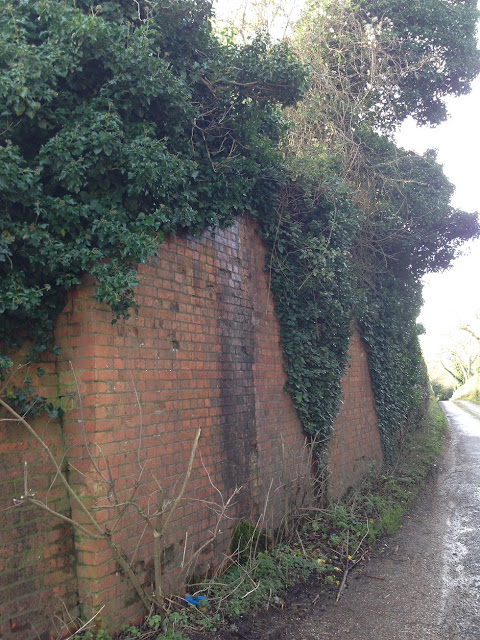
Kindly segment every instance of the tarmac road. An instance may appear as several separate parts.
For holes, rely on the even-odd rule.
[[[436,475],[399,533],[386,544],[364,568],[362,574],[353,575],[340,601],[336,604],[332,601],[313,608],[305,618],[291,623],[285,634],[289,640],[319,640],[335,638],[361,640],[467,640],[480,639],[480,407],[468,402],[443,402],[442,406],[448,418],[451,435]]]

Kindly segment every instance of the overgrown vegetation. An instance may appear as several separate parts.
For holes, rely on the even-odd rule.
[[[144,0],[108,0],[92,8],[87,0],[43,0],[31,2],[3,2],[0,6],[0,201],[2,209],[0,232],[0,376],[11,367],[10,353],[27,337],[33,341],[27,358],[39,360],[48,349],[55,351],[51,329],[69,291],[88,272],[97,279],[96,298],[110,306],[114,322],[128,315],[135,302],[136,265],[155,253],[165,233],[194,233],[230,224],[237,214],[248,213],[257,218],[268,252],[268,265],[288,375],[287,384],[304,427],[320,448],[327,442],[338,409],[352,323],[356,322],[366,343],[385,460],[392,461],[401,444],[405,426],[418,420],[426,401],[426,379],[419,348],[416,320],[421,303],[421,276],[448,267],[463,242],[480,234],[477,217],[451,207],[452,188],[431,151],[422,156],[398,148],[393,141],[394,128],[408,115],[432,126],[446,117],[443,97],[467,92],[480,66],[474,35],[478,13],[475,0],[430,0],[420,3],[319,0],[311,1],[290,42],[273,43],[263,34],[239,44],[233,33],[219,36],[212,31],[210,3],[206,0],[174,0],[166,4]],[[336,508],[331,517],[349,536],[335,535],[348,573],[352,536],[362,545],[383,530],[391,530],[398,518],[398,501],[385,509],[385,524],[373,533],[369,514],[380,513],[379,502],[357,498]],[[3,386],[23,419],[39,401],[30,382],[24,390]],[[328,515],[312,527],[315,543],[332,539]],[[285,586],[288,567],[304,571],[296,550],[287,556],[277,584]],[[336,583],[343,567],[325,560],[326,574]],[[410,481],[403,479],[395,490],[407,505]],[[260,556],[262,566],[270,566],[272,555],[267,549]],[[353,504],[362,505],[366,520],[356,514]]]
[[[422,156],[396,147],[391,132],[408,115],[433,124],[444,116],[440,98],[452,90],[449,75],[441,75],[450,64],[457,78],[475,77],[480,59],[471,36],[476,10],[472,2],[456,7],[471,49],[463,62],[455,58],[454,44],[447,33],[437,35],[446,47],[435,53],[433,32],[426,24],[432,5],[415,5],[416,19],[425,46],[418,47],[409,41],[413,18],[404,19],[409,10],[392,0],[384,2],[381,14],[373,4],[332,1],[310,3],[294,34],[293,43],[301,58],[310,65],[310,85],[302,102],[289,112],[294,124],[289,142],[287,160],[301,192],[307,193],[311,212],[328,197],[333,225],[323,227],[324,254],[330,256],[330,247],[336,252],[335,238],[341,234],[345,258],[317,277],[313,263],[296,268],[316,292],[328,288],[332,279],[338,285],[336,291],[302,306],[302,313],[293,317],[304,319],[306,309],[315,304],[314,316],[324,319],[328,345],[336,348],[326,353],[319,368],[308,367],[300,391],[316,384],[309,372],[322,372],[322,384],[329,388],[328,410],[332,405],[332,392],[338,391],[332,383],[333,371],[344,370],[348,316],[356,318],[367,345],[370,369],[385,459],[392,460],[397,449],[399,430],[416,411],[419,418],[428,390],[419,347],[416,321],[421,305],[421,278],[426,272],[442,270],[450,264],[462,242],[478,233],[477,216],[456,210],[449,204],[453,190],[431,151]],[[321,354],[326,342],[311,331],[314,354]],[[346,208],[336,205],[339,195],[350,202],[346,225],[342,216]],[[451,11],[442,1],[434,3],[436,14]],[[459,92],[467,90],[468,81],[455,83]],[[332,323],[339,335],[327,335]],[[322,426],[314,416],[313,432]],[[428,94],[432,81],[439,92]],[[290,295],[295,295],[298,280],[291,286]],[[413,89],[414,77],[419,84]],[[351,306],[341,304],[346,299]]]
[[[125,640],[143,638],[147,640],[183,640],[196,630],[202,630],[209,639],[220,629],[229,629],[234,637],[239,623],[239,617],[258,612],[267,607],[280,608],[284,606],[286,589],[297,582],[309,580],[313,594],[329,588],[340,598],[350,571],[364,560],[376,542],[384,536],[396,533],[406,513],[413,503],[435,465],[442,450],[447,428],[445,416],[435,401],[431,400],[428,411],[423,422],[405,436],[395,465],[380,476],[374,475],[339,501],[324,509],[314,508],[304,514],[302,525],[292,537],[270,549],[259,550],[256,543],[259,533],[254,524],[248,527],[251,533],[250,543],[243,546],[250,551],[240,559],[232,556],[230,567],[203,583],[190,586],[196,595],[205,598],[204,604],[190,605],[182,599],[177,599],[165,617],[152,616],[141,629],[134,627],[126,627],[120,637]],[[88,633],[84,640],[104,640],[108,637]],[[245,534],[247,527],[243,524],[240,531]]]
[[[287,364],[288,385],[306,431],[319,442],[327,441],[339,405],[340,381],[345,368],[352,320],[356,318],[367,344],[385,457],[393,458],[398,427],[421,402],[423,379],[415,321],[421,302],[421,275],[448,267],[462,242],[479,233],[477,216],[454,210],[449,202],[453,190],[431,152],[422,156],[397,148],[390,137],[396,125],[409,115],[434,125],[445,117],[442,97],[466,92],[480,65],[475,43],[476,5],[470,0],[453,4],[435,0],[408,9],[395,0],[386,0],[381,5],[323,0],[310,3],[290,42],[275,43],[260,34],[240,44],[232,35],[218,37],[211,28],[211,8],[207,0],[169,3],[107,1],[93,9],[88,2],[3,3],[0,9],[1,34],[0,195],[4,213],[0,233],[0,340],[7,350],[18,347],[24,337],[33,339],[30,359],[53,347],[51,329],[68,291],[87,271],[97,278],[96,298],[110,305],[115,320],[128,315],[137,283],[136,265],[157,250],[164,233],[195,233],[216,225],[227,226],[238,213],[248,212],[258,218],[269,253],[271,280]],[[3,372],[12,363],[4,351],[0,365]],[[299,104],[308,69],[309,85]]]
[[[334,419],[338,411],[341,380],[346,365],[352,320],[356,314],[360,295],[350,254],[351,246],[358,228],[358,220],[346,190],[341,186],[313,201],[302,187],[292,183],[284,191],[278,209],[260,221],[269,251],[269,266],[276,313],[280,320],[282,347],[286,357],[288,378],[287,385],[296,406],[304,428],[319,444],[324,445],[331,433]]]
[[[129,315],[137,282],[135,265],[156,251],[165,232],[196,232],[216,225],[227,226],[239,212],[258,213],[273,208],[273,184],[278,177],[280,160],[276,147],[284,126],[277,107],[294,104],[304,80],[302,66],[285,43],[272,44],[260,36],[243,46],[221,41],[211,32],[209,3],[205,0],[162,3],[107,1],[93,9],[88,2],[3,2],[0,8],[1,49],[0,54],[0,179],[2,215],[0,234],[0,341],[14,348],[25,335],[34,339],[34,352],[41,353],[48,347],[53,320],[64,304],[65,294],[87,271],[97,278],[97,299],[109,304],[115,317]]]

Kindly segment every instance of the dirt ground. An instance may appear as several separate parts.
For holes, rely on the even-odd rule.
[[[335,638],[358,640],[469,640],[480,639],[480,407],[467,402],[457,403],[441,403],[450,423],[450,437],[443,457],[414,509],[397,535],[378,547],[366,563],[349,577],[347,588],[337,604],[334,592],[328,592],[313,582],[293,589],[286,597],[284,608],[270,610],[256,618],[246,618],[236,623],[236,628],[209,636],[218,640],[319,640]]]

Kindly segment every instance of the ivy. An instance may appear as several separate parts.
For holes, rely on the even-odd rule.
[[[356,221],[356,233],[348,235],[344,272],[337,272],[350,299],[350,312],[355,317],[365,342],[385,460],[393,459],[403,426],[421,412],[427,386],[418,339],[416,320],[421,306],[421,277],[426,273],[448,268],[464,241],[479,234],[478,216],[457,210],[449,204],[453,189],[431,151],[422,156],[397,147],[392,140],[392,129],[408,115],[432,124],[445,118],[443,96],[464,93],[480,68],[475,36],[476,2],[453,3],[436,0],[406,4],[395,0],[342,2],[335,0],[311,2],[295,33],[295,49],[311,65],[311,81],[304,100],[290,114],[295,126],[289,138],[289,169],[303,186],[306,199],[313,203],[327,198],[334,202],[337,192],[347,193],[351,202],[348,219]],[[344,298],[338,293],[332,299],[322,298],[316,311],[322,318],[332,318],[338,328],[347,326],[348,310],[336,303]],[[338,402],[338,390],[328,369],[318,370],[323,386],[327,386]],[[295,352],[302,353],[300,344],[289,350],[289,378],[295,365]],[[337,367],[337,381],[345,359],[329,357]],[[302,385],[308,390],[312,382],[306,377]],[[328,336],[328,345],[336,344],[335,336]],[[297,288],[293,285],[289,294],[295,299]],[[320,353],[322,345],[314,345],[315,353]],[[307,308],[309,301],[302,301],[302,308]],[[332,416],[328,403],[324,410]]]
[[[358,283],[364,293],[362,303],[358,309],[361,332],[366,342],[369,364],[385,460],[391,460],[396,452],[399,434],[403,425],[417,412],[421,412],[428,388],[418,337],[419,329],[416,321],[422,305],[422,276],[429,272],[439,271],[448,267],[457,254],[463,241],[479,234],[478,216],[457,210],[449,204],[453,188],[436,161],[434,151],[419,155],[396,147],[389,139],[376,133],[359,130],[358,135],[364,148],[368,149],[372,180],[371,188],[382,195],[371,208],[368,217],[363,221],[361,233],[352,249],[352,256],[357,265]]]
[[[385,274],[370,291],[370,297],[363,307],[363,311],[360,315],[360,328],[367,347],[368,359],[384,456],[386,461],[391,461],[397,450],[399,442],[398,435],[408,420],[423,408],[425,393],[428,397],[428,384],[426,380],[418,338],[418,329],[416,320],[421,304],[421,286],[418,282],[414,287]]]
[[[338,411],[341,389],[341,379],[345,369],[352,321],[357,300],[353,267],[350,256],[350,248],[357,229],[357,217],[347,194],[339,187],[334,195],[312,203],[305,185],[291,183],[285,190],[278,211],[261,220],[263,236],[269,250],[270,278],[276,313],[280,320],[281,330],[281,342],[286,360],[287,380],[286,388],[290,392],[305,430],[320,444],[328,440]]]

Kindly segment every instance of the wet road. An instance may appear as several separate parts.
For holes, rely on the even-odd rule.
[[[295,621],[284,636],[290,640],[320,640],[334,638],[362,640],[480,640],[480,407],[468,402],[446,402],[441,404],[449,420],[451,436],[439,466],[438,473],[397,536],[391,539],[363,570],[363,574],[351,578],[347,589],[338,604],[331,601],[312,609],[305,619]]]

